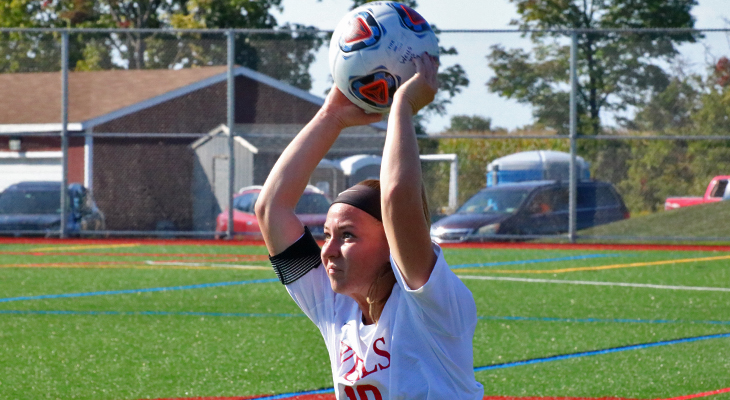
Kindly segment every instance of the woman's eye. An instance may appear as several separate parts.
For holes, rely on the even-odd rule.
[[[344,232],[342,235],[342,237],[346,239],[352,238],[356,237],[351,233],[349,232]]]

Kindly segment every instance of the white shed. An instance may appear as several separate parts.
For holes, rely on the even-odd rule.
[[[380,173],[380,168],[382,161],[382,157],[373,155],[360,154],[347,157],[339,161],[339,164],[347,178],[347,183],[348,187],[366,179],[379,179]]]
[[[333,200],[338,194],[346,189],[346,178],[345,173],[338,162],[327,159],[322,159],[310,177],[310,183],[324,192]]]

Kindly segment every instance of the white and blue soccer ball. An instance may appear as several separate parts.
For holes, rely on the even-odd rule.
[[[331,40],[329,54],[330,70],[336,86],[354,103],[368,112],[377,113],[385,113],[389,111],[395,91],[416,72],[412,59],[425,52],[437,58],[439,53],[438,41],[428,22],[412,8],[400,3],[384,1],[368,3],[353,10],[342,19],[335,30]]]

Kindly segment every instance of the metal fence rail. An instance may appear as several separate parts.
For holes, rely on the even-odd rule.
[[[47,29],[0,28],[0,50],[10,62],[0,62],[0,78],[17,85],[0,92],[6,112],[0,115],[0,191],[19,181],[57,180],[60,199],[58,222],[43,226],[16,224],[1,235],[198,237],[209,238],[257,237],[255,222],[248,218],[238,230],[231,222],[242,216],[236,209],[240,189],[260,185],[283,148],[323,102],[326,81],[326,43],[333,31],[305,29]],[[633,218],[659,214],[661,196],[699,194],[703,181],[714,175],[729,175],[730,137],[730,127],[711,118],[730,119],[730,106],[721,98],[730,85],[714,80],[722,58],[730,56],[730,45],[708,56],[711,40],[730,36],[730,29],[643,29],[477,30],[440,30],[442,42],[459,50],[459,56],[443,56],[443,66],[468,65],[501,47],[529,48],[529,34],[554,36],[555,53],[566,57],[565,79],[548,84],[554,91],[568,94],[552,113],[567,116],[564,126],[551,127],[527,121],[520,127],[467,132],[443,127],[439,131],[419,135],[425,156],[450,154],[449,164],[424,165],[430,197],[437,214],[449,214],[486,183],[487,163],[521,150],[557,150],[569,153],[567,220],[558,232],[487,235],[474,240],[529,240],[533,239],[623,241],[728,241],[730,237],[713,233],[684,235],[679,229],[666,235],[580,232],[578,161],[585,157],[591,166],[591,178],[611,183],[625,199]],[[688,99],[686,108],[676,111],[670,97],[657,91],[636,92],[644,99],[625,99],[607,92],[601,121],[613,120],[592,133],[585,90],[590,79],[581,46],[586,38],[600,39],[619,35],[635,38],[636,46],[645,46],[660,35],[670,42],[675,35],[693,35],[693,40],[677,47],[677,54],[642,60],[669,80],[656,85],[679,90],[674,99]],[[360,174],[373,176],[383,139],[385,122],[345,133],[311,182],[328,196]],[[425,120],[467,115],[472,111],[459,102],[457,97],[446,98],[444,115],[432,114]],[[77,216],[80,202],[104,215],[104,224],[89,225]],[[465,69],[472,86],[490,82],[494,73]],[[525,107],[526,100],[504,100],[507,108],[483,110],[488,119],[507,109]],[[75,182],[86,186],[88,198],[76,198],[68,189]],[[483,40],[478,54],[462,52],[475,36]],[[707,122],[708,130],[695,132],[689,127]]]

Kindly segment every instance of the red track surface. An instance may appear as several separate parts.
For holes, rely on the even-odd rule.
[[[485,396],[483,400],[640,400],[616,397],[602,397],[598,398],[584,397],[524,397],[502,396]],[[730,388],[716,390],[688,395],[668,398],[651,399],[654,400],[686,400],[714,395],[724,393],[730,393]],[[157,400],[244,400],[253,399],[270,396],[268,394],[263,396],[241,397],[201,397],[178,399],[154,399]],[[290,397],[291,400],[335,400],[335,394],[318,394],[316,395],[302,395],[294,397]]]

